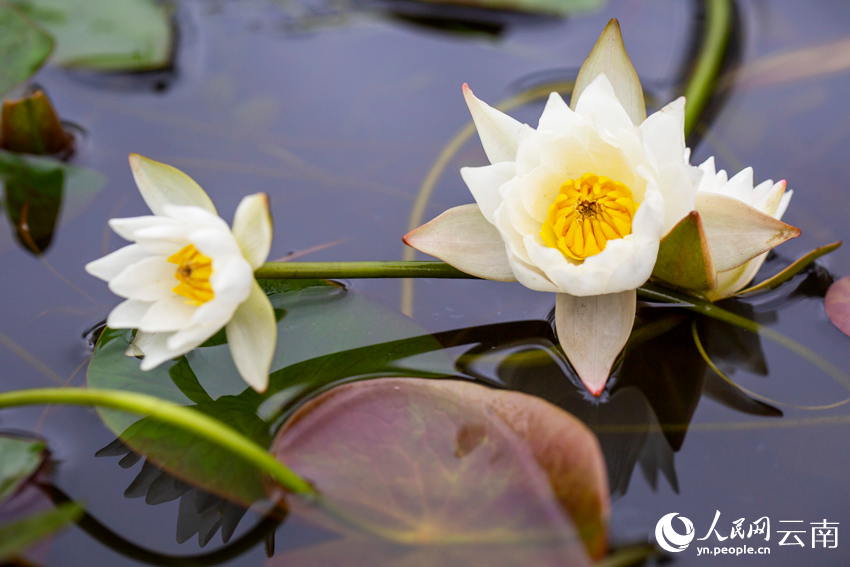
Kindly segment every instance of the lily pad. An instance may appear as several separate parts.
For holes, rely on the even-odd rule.
[[[148,0],[110,0],[106,2],[91,0],[14,0],[13,5],[43,27],[56,39],[56,49],[51,60],[56,65],[84,68],[99,71],[142,71],[166,68],[170,65],[173,39],[169,12],[163,4]]]
[[[29,78],[45,61],[53,49],[54,42],[50,35],[30,19],[14,8],[8,2],[0,1],[0,60],[4,61],[0,68],[0,96],[13,87]]]
[[[300,509],[295,501],[289,505],[327,528],[343,517],[364,529],[362,533],[340,528],[348,537],[313,549],[284,554],[272,560],[271,565],[467,565],[471,563],[489,565],[587,565],[587,550],[596,559],[605,553],[605,520],[609,507],[607,481],[603,459],[596,438],[578,419],[539,398],[509,391],[494,390],[470,382],[400,378],[388,378],[343,385],[309,401],[294,414],[275,438],[273,452],[278,458],[316,486],[332,513],[323,516],[316,508]]]
[[[550,14],[563,16],[596,10],[603,5],[604,0],[422,0],[430,3],[459,5],[501,10]]]
[[[824,299],[824,306],[827,315],[834,325],[847,335],[850,336],[850,276],[845,276],[834,282],[830,287]]]
[[[4,101],[0,118],[0,148],[12,152],[42,155],[69,152],[73,144],[73,137],[64,131],[58,116],[50,101],[43,91],[38,90],[20,100]]]
[[[273,421],[281,409],[314,391],[344,380],[406,375],[442,376],[455,373],[453,362],[443,351],[440,343],[409,318],[325,281],[299,281],[264,282],[273,305],[282,317],[278,322],[278,344],[268,391],[259,395],[240,379],[224,339],[212,341],[175,362],[168,362],[146,373],[139,369],[139,360],[124,354],[132,338],[132,331],[106,329],[100,337],[88,370],[88,384],[93,387],[114,388],[154,395],[196,409],[224,421],[262,446],[271,446]],[[255,468],[214,445],[165,425],[121,411],[99,410],[105,422],[128,447],[143,454],[169,472],[208,491],[248,506],[263,496],[260,476]]]
[[[18,490],[22,484],[34,474],[41,465],[45,456],[45,445],[40,442],[8,437],[0,436],[0,503],[8,498]]]

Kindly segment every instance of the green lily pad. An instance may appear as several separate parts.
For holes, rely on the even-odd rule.
[[[605,554],[605,520],[609,505],[605,467],[596,437],[578,419],[541,399],[516,392],[491,389],[466,381],[387,378],[342,385],[308,402],[291,417],[274,441],[273,454],[303,477],[314,483],[326,504],[323,509],[301,506],[292,498],[289,506],[318,524],[341,531],[343,539],[275,557],[269,565],[546,565],[588,565],[588,550],[595,559]]]
[[[160,3],[149,0],[110,0],[105,2],[92,0],[14,0],[13,5],[43,27],[56,39],[56,49],[51,60],[56,65],[84,68],[99,71],[139,71],[161,69],[170,66],[173,42],[169,11]]]
[[[8,498],[17,491],[24,482],[32,476],[41,465],[45,456],[45,445],[40,442],[8,437],[0,436],[0,503]]]
[[[3,63],[0,67],[0,96],[13,87],[29,78],[44,62],[53,50],[54,42],[50,35],[34,22],[19,11],[13,8],[8,2],[0,1],[0,59]]]
[[[168,362],[148,372],[139,370],[139,361],[124,354],[132,338],[132,331],[106,329],[100,337],[88,370],[88,384],[92,387],[113,388],[149,394],[191,407],[224,421],[262,446],[270,446],[274,428],[272,421],[289,404],[299,401],[306,394],[344,380],[406,375],[444,376],[455,372],[452,360],[442,350],[442,345],[409,318],[327,282],[315,281],[263,282],[275,309],[286,314],[278,321],[278,344],[268,391],[259,395],[242,381],[233,363],[228,346],[221,341],[212,341],[175,362]],[[247,505],[263,497],[260,475],[255,468],[214,445],[165,425],[123,412],[99,410],[105,422],[131,449],[143,454],[169,472],[208,491]]]
[[[422,0],[431,3],[470,6],[491,9],[550,14],[563,16],[596,10],[604,4],[604,0]]]

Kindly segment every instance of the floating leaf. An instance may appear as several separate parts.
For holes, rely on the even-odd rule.
[[[830,287],[824,299],[824,306],[827,315],[834,325],[847,335],[850,336],[850,276],[845,276],[833,283]]]
[[[197,349],[175,362],[166,363],[153,370],[141,372],[138,359],[124,355],[132,337],[132,331],[105,329],[98,342],[88,372],[88,384],[93,387],[115,388],[150,394],[193,408],[224,421],[261,445],[270,446],[273,420],[282,405],[341,380],[374,376],[419,374],[443,376],[454,372],[452,361],[442,351],[442,345],[410,319],[327,282],[295,280],[264,282],[273,305],[283,316],[278,322],[278,346],[268,391],[261,395],[246,387],[235,368],[222,335],[206,344],[215,345]],[[181,479],[194,483],[211,492],[248,505],[263,496],[259,474],[255,468],[214,445],[165,425],[122,412],[100,410],[103,419],[128,447],[147,455],[149,459]]]
[[[50,101],[42,90],[37,90],[30,95],[18,100],[3,102],[0,124],[0,148],[12,152],[42,155],[59,153],[70,149],[73,143],[73,137],[66,133]]]
[[[48,511],[39,513],[0,527],[0,564],[21,553],[34,543],[66,527],[81,517],[84,511],[79,505],[72,503],[66,503]]]
[[[8,2],[0,1],[0,59],[3,63],[0,67],[0,96],[16,85],[26,80],[40,67],[50,54],[53,48],[53,41],[50,35],[31,20],[10,6]]]
[[[461,381],[388,378],[342,385],[308,402],[293,415],[276,437],[273,453],[300,475],[312,481],[336,515],[349,518],[383,538],[368,545],[360,533],[345,540],[277,557],[270,565],[423,565],[468,565],[472,560],[483,565],[587,565],[584,546],[576,544],[580,536],[596,558],[605,552],[604,522],[609,506],[605,469],[596,438],[578,419],[538,398]],[[311,509],[306,512],[319,522],[329,521]]]
[[[14,0],[13,5],[46,29],[56,39],[56,49],[51,61],[61,66],[85,68],[100,71],[140,71],[166,68],[170,65],[172,46],[172,32],[169,13],[162,4],[148,0],[110,0],[106,3],[89,0]]]
[[[491,9],[550,14],[564,16],[576,13],[586,12],[595,10],[603,4],[605,0],[419,0],[437,4],[447,4],[469,6]]]
[[[778,273],[756,285],[738,292],[736,296],[741,297],[759,293],[773,289],[779,286],[807,268],[817,259],[841,247],[842,241],[833,243],[816,248],[794,262]]]
[[[34,156],[24,156],[0,151],[0,180],[5,198],[5,207],[17,239],[27,250],[37,254],[43,253],[51,243],[61,210],[63,218],[70,218],[77,214],[105,184],[106,178],[95,171],[68,165],[50,158]]]
[[[24,482],[34,474],[41,465],[45,456],[45,445],[40,442],[8,437],[0,436],[0,503],[16,492]]]

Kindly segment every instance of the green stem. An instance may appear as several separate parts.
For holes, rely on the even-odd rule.
[[[255,272],[256,279],[341,279],[374,278],[407,278],[411,277],[428,278],[479,278],[466,274],[443,262],[437,261],[363,261],[361,262],[267,262]]]
[[[266,473],[288,491],[313,500],[317,495],[315,489],[260,446],[225,424],[197,411],[149,395],[115,390],[79,388],[45,388],[0,393],[0,408],[44,404],[64,404],[105,407],[137,413],[197,435],[232,452]]]
[[[693,131],[712,94],[726,50],[731,31],[731,26],[733,13],[732,0],[706,0],[706,29],[697,59],[692,73],[684,92],[687,102],[685,112],[685,124],[684,129],[686,137]]]

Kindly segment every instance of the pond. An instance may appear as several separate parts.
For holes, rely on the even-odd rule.
[[[457,279],[348,279],[339,285],[278,289],[279,332],[286,337],[272,369],[296,368],[272,381],[272,401],[263,405],[246,394],[224,345],[200,349],[186,358],[203,402],[174,388],[175,362],[147,374],[91,363],[93,347],[123,351],[129,334],[109,329],[100,337],[107,314],[120,300],[82,266],[126,243],[107,228],[107,219],[150,214],[134,183],[126,155],[136,153],[183,170],[204,188],[228,223],[243,196],[261,191],[269,196],[275,229],[270,258],[317,262],[411,259],[401,236],[446,210],[473,201],[457,170],[489,163],[470,123],[461,87],[465,82],[491,104],[551,83],[565,94],[608,19],[617,18],[652,113],[680,94],[689,76],[704,28],[703,2],[610,0],[593,9],[562,17],[445,4],[395,0],[180,0],[173,5],[173,66],[167,70],[108,74],[47,64],[33,78],[77,136],[72,165],[98,173],[66,188],[55,231],[40,255],[18,239],[11,223],[0,231],[0,289],[3,293],[0,344],[3,391],[42,387],[100,386],[152,393],[180,403],[211,403],[230,425],[244,418],[242,402],[261,412],[267,447],[276,428],[298,405],[338,383],[377,377],[454,377],[538,396],[577,416],[599,438],[611,501],[606,537],[612,550],[652,542],[659,520],[672,512],[691,520],[698,539],[683,553],[674,553],[675,565],[844,565],[850,563],[844,530],[850,529],[850,447],[847,434],[850,417],[850,340],[826,318],[824,296],[831,283],[850,272],[850,256],[844,247],[824,257],[774,291],[718,304],[773,331],[759,334],[668,306],[638,302],[636,330],[650,329],[630,347],[599,399],[589,394],[555,347],[553,296],[510,283]],[[356,555],[354,548],[312,552],[340,536],[295,514],[269,516],[266,504],[246,510],[172,476],[115,438],[138,417],[51,404],[0,411],[0,433],[40,437],[49,447],[52,470],[32,499],[79,502],[87,511],[82,520],[31,550],[29,560],[42,566],[139,565],[314,565],[403,564],[404,555]],[[688,140],[695,165],[712,155],[730,174],[752,165],[756,181],[786,179],[795,196],[783,220],[803,233],[771,253],[755,281],[763,280],[818,246],[850,237],[847,145],[850,141],[847,6],[826,0],[736,1],[730,44],[713,97]],[[770,554],[718,558],[697,553],[700,547],[769,546]],[[538,95],[509,111],[521,122],[536,124],[546,100]],[[837,546],[813,545],[812,523],[837,523]],[[770,537],[728,538],[741,517],[744,533],[762,518],[770,518]],[[429,565],[497,564],[480,548],[463,559],[430,559]],[[193,459],[218,458],[211,466],[228,468],[230,461],[198,451],[186,453]],[[799,530],[803,545],[779,545],[788,530]],[[529,563],[534,551],[505,564]],[[165,467],[178,475],[185,467],[166,462]],[[179,445],[163,453],[180,459]],[[694,335],[714,365],[701,357]]]

